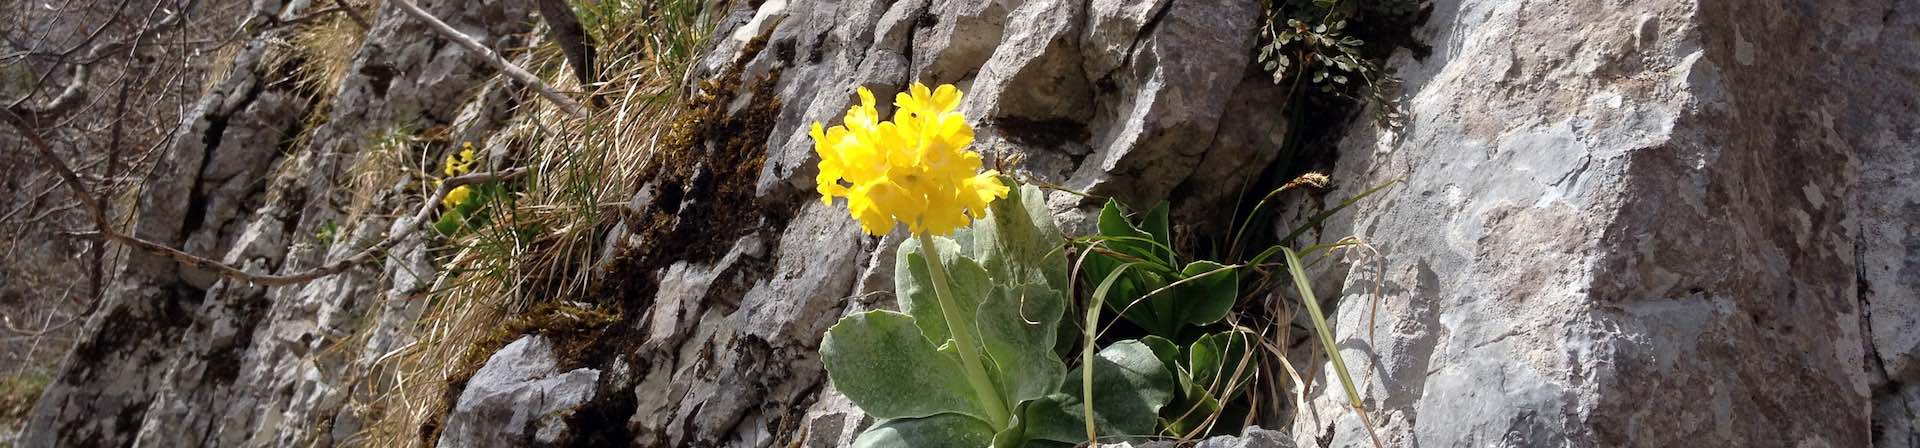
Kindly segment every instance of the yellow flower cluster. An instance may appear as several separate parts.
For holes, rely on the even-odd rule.
[[[477,162],[474,148],[472,142],[467,142],[462,145],[462,150],[456,155],[450,155],[443,163],[442,173],[449,177],[457,176],[470,172],[473,165]],[[469,186],[464,185],[453,188],[442,200],[444,208],[452,209],[465,202],[471,194]]]
[[[962,93],[952,85],[941,85],[935,90],[917,82],[896,97],[893,120],[881,121],[872,92],[863,87],[858,89],[860,103],[848,108],[843,125],[826,128],[815,122],[810,133],[820,158],[817,190],[828,205],[836,197],[847,197],[849,210],[868,234],[879,235],[889,232],[897,221],[906,224],[914,234],[946,235],[974,219],[983,217],[990,201],[1006,197],[1009,189],[999,181],[997,171],[979,172],[983,163],[979,153],[968,150],[975,133],[957,110]]]

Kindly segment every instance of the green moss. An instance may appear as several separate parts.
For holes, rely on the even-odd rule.
[[[600,288],[603,297],[629,310],[649,307],[655,286],[650,278],[668,263],[682,261],[707,264],[716,260],[739,238],[782,223],[791,210],[762,203],[756,196],[756,184],[765,162],[768,140],[782,104],[772,92],[781,74],[777,70],[747,86],[743,85],[743,65],[766,46],[762,38],[749,43],[740,61],[715,80],[702,82],[700,94],[692,98],[684,112],[674,122],[641,173],[642,183],[656,188],[653,202],[624,220],[643,245],[626,249]],[[728,108],[743,94],[750,95],[751,103],[730,114]]]

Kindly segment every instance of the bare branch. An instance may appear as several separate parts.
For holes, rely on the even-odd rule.
[[[535,89],[540,95],[575,117],[584,118],[588,116],[588,111],[578,103],[561,94],[534,75],[506,60],[493,51],[472,38],[444,23],[408,0],[391,0],[409,15],[428,24],[432,29],[443,37],[481,55],[485,60],[510,77]]]
[[[187,0],[182,9],[120,40],[92,47],[79,61],[67,61],[70,56],[93,42],[112,21],[94,30],[82,43],[55,55],[56,63],[72,63],[75,71],[60,94],[44,106],[34,108],[24,104],[38,87],[31,90],[24,96],[8,105],[6,111],[15,118],[35,124],[56,120],[84,101],[87,94],[85,87],[90,80],[91,64],[124,47],[136,46],[147,37],[178,24],[198,0]],[[123,0],[121,8],[128,2]]]
[[[334,2],[363,32],[369,31],[372,26],[367,19],[360,15],[357,9],[348,4],[345,0],[334,0]]]
[[[83,102],[86,95],[86,87],[89,80],[91,70],[87,64],[75,64],[72,75],[61,93],[46,104],[37,108],[28,108],[23,105],[16,105],[9,111],[35,123],[56,119],[62,116],[75,106]],[[22,100],[28,99],[23,96]]]
[[[560,47],[573,70],[576,78],[582,86],[590,86],[597,82],[595,61],[596,57],[595,44],[591,36],[586,33],[577,16],[567,0],[536,0],[537,9],[548,25],[549,34]]]
[[[265,286],[282,286],[302,283],[343,272],[398,244],[412,230],[416,230],[432,216],[441,202],[454,188],[472,184],[510,180],[524,175],[528,172],[526,168],[513,168],[491,172],[467,174],[443,180],[434,193],[408,221],[400,227],[403,231],[391,233],[383,240],[345,258],[326,265],[290,274],[252,274],[238,267],[189,253],[158,243],[119,233],[109,226],[100,204],[78,177],[53,151],[51,147],[19,116],[8,112],[7,121],[33,145],[45,163],[51,166],[91,214],[101,238],[167,257],[181,264],[214,272],[222,276]]]

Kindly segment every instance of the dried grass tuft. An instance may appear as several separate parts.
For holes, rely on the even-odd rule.
[[[297,56],[303,62],[295,68],[296,79],[305,90],[325,98],[334,96],[347,74],[355,55],[364,42],[365,32],[346,15],[337,12],[319,18],[313,22],[301,25],[292,35],[290,40]],[[362,8],[362,10],[378,10]]]
[[[515,123],[479,146],[507,149],[494,160],[531,168],[535,173],[511,199],[487,206],[488,224],[463,232],[438,249],[441,274],[421,300],[430,301],[414,328],[415,342],[381,356],[355,388],[379,392],[358,395],[350,405],[365,426],[352,442],[380,446],[426,446],[437,440],[442,419],[466,381],[491,353],[521,334],[576,330],[615,323],[623,310],[597,308],[585,300],[601,240],[616,220],[615,212],[637,189],[638,173],[682,101],[680,79],[716,21],[700,0],[634,1],[615,0],[575,4],[584,24],[600,44],[602,83],[583,87],[568,74],[560,50],[550,44],[537,47],[518,61],[562,91],[589,92],[606,100],[606,106],[585,119],[577,119],[541,100],[520,102]]]

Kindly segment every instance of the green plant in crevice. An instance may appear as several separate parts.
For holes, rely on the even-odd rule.
[[[1256,59],[1263,69],[1271,74],[1275,83],[1292,82],[1295,88],[1311,87],[1322,93],[1362,98],[1377,105],[1376,120],[1396,128],[1403,124],[1404,116],[1394,98],[1400,81],[1380,66],[1377,55],[1369,55],[1368,41],[1355,33],[1358,23],[1376,23],[1398,25],[1416,15],[1423,5],[1423,0],[1263,0],[1265,14]]]
[[[1171,397],[1172,382],[1149,347],[1138,341],[1121,341],[1088,355],[1089,361],[1071,370],[1055,351],[1060,323],[1068,307],[1066,258],[1060,247],[1063,240],[1037,188],[1015,185],[991,171],[980,173],[980,155],[966,149],[972,140],[972,129],[956,111],[960,92],[948,85],[933,90],[917,84],[895,98],[898,109],[891,121],[879,120],[871,93],[860,88],[861,102],[850,109],[843,125],[811,132],[821,158],[818,188],[824,200],[845,196],[850,211],[868,234],[883,234],[904,223],[915,237],[901,244],[895,268],[897,296],[901,311],[868,311],[843,318],[826,332],[821,344],[822,361],[834,386],[878,422],[856,439],[855,447],[981,447],[1065,446],[1098,437],[1152,434],[1155,414]]]
[[[1155,336],[1142,337],[1142,341],[1151,347],[1165,369],[1175,378],[1176,386],[1171,403],[1160,415],[1162,425],[1169,434],[1184,437],[1202,435],[1236,435],[1242,430],[1240,423],[1251,409],[1250,404],[1240,398],[1257,378],[1257,369],[1249,349],[1256,336],[1244,330],[1229,330],[1205,335],[1183,347],[1169,340]],[[1216,422],[1228,423],[1210,428]]]
[[[1162,369],[1174,380],[1173,396],[1157,416],[1164,431],[1176,436],[1193,435],[1224,415],[1244,416],[1251,408],[1244,402],[1234,401],[1256,378],[1248,347],[1249,335],[1236,330],[1207,333],[1207,328],[1221,322],[1238,302],[1240,291],[1239,267],[1205,259],[1183,263],[1171,244],[1169,205],[1163,202],[1134,220],[1128,218],[1123,206],[1111,199],[1103,208],[1097,224],[1099,234],[1085,239],[1083,270],[1092,278],[1104,278],[1091,299],[1150,333],[1139,340],[1152,350]],[[1241,428],[1237,423],[1214,427],[1214,434],[1237,434]]]
[[[1242,218],[1219,261],[1180,255],[1171,245],[1169,206],[1165,203],[1131,218],[1118,202],[1109,201],[1098,220],[1098,235],[1082,238],[1082,271],[1102,281],[1090,299],[1095,307],[1112,310],[1150,334],[1139,340],[1151,348],[1175,383],[1174,395],[1159,414],[1161,429],[1168,435],[1184,437],[1238,433],[1252,406],[1243,394],[1259,377],[1251,349],[1255,337],[1247,329],[1221,324],[1239,302],[1242,292],[1262,290],[1260,285],[1243,285],[1243,271],[1290,265],[1267,262],[1280,256],[1297,238],[1327,218],[1396,183],[1389,182],[1370,188],[1312,216],[1280,238],[1277,244],[1244,261],[1236,262],[1244,235],[1277,194],[1306,185],[1326,185],[1325,176],[1310,173],[1267,194]],[[1326,341],[1331,341],[1331,329],[1322,320],[1311,322]],[[1302,251],[1328,251],[1346,244],[1312,246]],[[1090,311],[1087,321],[1089,328],[1097,322]],[[1337,357],[1332,361],[1344,372],[1345,366]]]
[[[1332,326],[1327,322],[1319,301],[1313,293],[1305,272],[1308,266],[1299,257],[1299,253],[1318,253],[1328,256],[1338,249],[1361,244],[1352,238],[1329,243],[1309,246],[1297,250],[1292,247],[1297,239],[1333,215],[1372,195],[1385,190],[1398,183],[1398,178],[1372,187],[1346,199],[1334,206],[1307,217],[1304,221],[1279,238],[1277,242],[1238,266],[1248,266],[1261,269],[1277,265],[1287,272],[1286,280],[1293,284],[1299,300],[1308,311],[1309,324],[1320,347],[1324,350],[1348,401],[1349,406],[1362,422],[1375,447],[1383,447],[1381,443],[1337,345]],[[1304,185],[1324,186],[1327,180],[1323,175],[1309,173],[1270,192],[1257,202],[1234,233],[1228,258],[1236,257],[1244,235],[1256,217],[1261,216],[1269,202],[1282,192]],[[1275,257],[1279,257],[1279,262],[1270,264]]]
[[[434,229],[442,235],[451,236],[462,229],[485,226],[488,218],[482,211],[488,204],[498,200],[506,200],[509,196],[504,186],[496,181],[479,184],[458,186],[448,191],[447,195],[440,200],[444,211],[434,225]],[[478,162],[473,144],[467,141],[458,153],[449,155],[442,164],[442,174],[448,177],[454,177],[470,173]]]
[[[1146,329],[1151,334],[1172,340],[1185,340],[1190,328],[1214,324],[1224,318],[1239,298],[1239,276],[1233,268],[1212,260],[1196,260],[1182,265],[1171,244],[1169,205],[1163,202],[1143,215],[1138,223],[1129,220],[1118,201],[1108,200],[1097,222],[1099,247],[1088,246],[1092,252],[1084,267],[1090,278],[1104,278],[1125,263],[1135,267],[1116,281],[1110,294],[1120,299],[1104,302],[1128,320]]]
[[[330,219],[323,222],[315,231],[312,238],[314,243],[319,244],[327,244],[332,242],[338,235],[339,226],[336,221]]]

